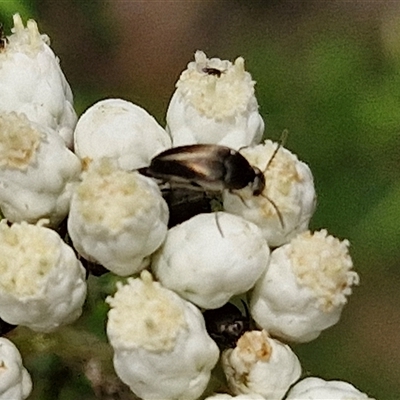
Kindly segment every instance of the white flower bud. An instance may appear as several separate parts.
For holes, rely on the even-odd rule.
[[[341,241],[327,234],[326,229],[313,233],[308,231],[300,234],[288,244],[274,250],[271,254],[269,269],[258,281],[252,294],[250,308],[251,314],[256,323],[271,334],[289,341],[300,342],[308,342],[318,337],[321,331],[333,325],[339,320],[342,309],[352,291],[352,285],[358,284],[359,280],[358,274],[351,270],[353,264],[348,251],[349,241]]]
[[[240,57],[236,59],[234,63],[216,58],[209,59],[202,51],[196,51],[195,56],[195,61],[189,63],[187,69],[183,71],[176,85],[177,88],[170,102],[167,112],[167,130],[171,135],[174,147],[182,145],[200,144],[215,144],[224,145],[237,150],[242,147],[260,143],[264,129],[264,123],[258,111],[258,104],[254,92],[255,83],[248,72],[244,68],[244,59]]]
[[[122,381],[127,384],[136,395],[144,399],[161,400],[195,400],[204,392],[210,378],[211,369],[215,366],[219,356],[219,351],[216,344],[207,334],[203,317],[200,311],[193,305],[153,280],[148,271],[142,271],[140,279],[129,278],[127,285],[118,284],[118,289],[114,297],[106,298],[112,309],[108,312],[107,334],[114,351],[114,365],[116,372]]]
[[[68,220],[68,231],[76,250],[86,259],[97,262],[117,275],[126,276],[139,272],[148,265],[147,257],[157,249],[163,241],[167,232],[168,208],[156,183],[136,172],[129,172],[118,169],[110,159],[104,159],[92,164],[88,171],[83,174],[83,179],[73,195]]]
[[[358,390],[352,385],[346,382],[340,381],[326,381],[320,378],[312,377],[308,377],[293,386],[287,395],[286,400],[319,400],[323,399],[336,400],[374,400]]]
[[[131,170],[148,166],[154,156],[171,147],[171,139],[167,133],[147,111],[140,107],[122,99],[107,99],[96,103],[88,109],[79,119],[74,134],[74,148],[77,155],[81,158],[87,158],[94,160],[105,157],[116,160],[120,169]]]
[[[265,187],[261,195],[255,196],[249,186],[239,191],[232,192],[225,190],[223,194],[223,206],[225,211],[239,215],[256,224],[262,229],[264,236],[270,246],[276,247],[288,242],[298,233],[306,230],[315,209],[316,197],[312,174],[308,166],[299,160],[296,156],[286,149],[281,147],[272,160],[271,159],[278,144],[268,140],[263,144],[250,148],[240,150],[241,154],[247,159],[252,166],[257,167],[265,174]]]
[[[265,400],[265,398],[258,394],[254,394],[248,393],[246,394],[239,395],[235,396],[232,396],[228,394],[215,394],[206,398],[205,400],[229,400],[233,399],[240,400]]]
[[[203,308],[217,308],[227,303],[232,296],[245,292],[252,288],[256,281],[267,267],[269,258],[269,248],[257,226],[239,217],[226,213],[218,213],[200,214],[169,230],[165,242],[155,255],[152,262],[152,268],[156,276],[164,286],[176,292],[184,298]]]
[[[81,314],[86,295],[85,271],[72,249],[64,243],[56,232],[39,225],[30,225],[25,222],[20,224],[16,223],[9,227],[6,220],[1,220],[0,228],[0,318],[11,324],[27,326],[33,330],[43,332],[50,332],[65,324],[75,321]]]
[[[32,382],[29,373],[23,365],[21,356],[16,346],[12,342],[5,338],[0,338],[0,400],[24,400],[30,395],[32,388]]]
[[[301,372],[301,366],[299,360],[290,347],[276,340],[269,338],[265,331],[248,331],[238,340],[237,345],[234,349],[225,350],[222,355],[222,365],[230,388],[234,394],[258,393],[268,400],[279,400],[283,398],[290,386],[300,378]]]
[[[71,195],[71,188],[78,179],[81,171],[81,162],[65,145],[62,139],[49,128],[31,122],[23,114],[9,113],[0,113],[0,205],[3,215],[9,220],[14,222],[27,221],[34,224],[39,220],[45,218],[50,220],[50,225],[55,226],[65,218],[68,213]]]
[[[71,90],[60,67],[58,59],[49,46],[50,41],[47,35],[40,35],[35,20],[28,20],[26,29],[24,26],[20,16],[15,13],[14,22],[13,34],[8,37],[8,41],[0,53],[0,111],[23,113],[32,121],[44,126],[51,128],[58,132],[67,146],[71,147],[73,131],[77,121],[77,117],[73,107],[73,98]]]

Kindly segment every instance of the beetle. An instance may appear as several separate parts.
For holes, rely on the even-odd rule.
[[[212,75],[218,77],[218,78],[221,77],[221,76],[224,71],[222,71],[216,68],[209,67],[205,67],[201,70],[205,73],[209,75]]]
[[[213,309],[204,311],[203,314],[205,321],[207,331],[212,339],[216,342],[221,351],[230,348],[234,348],[237,342],[242,335],[251,328],[251,320],[246,303],[242,301],[244,307],[247,315],[243,315],[241,311],[233,303],[227,303],[223,306],[217,309]]]
[[[209,144],[198,144],[192,145],[180,146],[166,150],[152,159],[149,167],[146,167],[139,170],[141,174],[168,182],[173,185],[184,187],[189,187],[193,190],[202,190],[214,192],[220,192],[225,189],[231,190],[238,190],[250,185],[253,195],[257,196],[261,194],[265,186],[265,178],[263,173],[258,167],[252,167],[246,159],[237,151],[225,146]]]
[[[261,196],[266,184],[264,173],[268,168],[281,146],[281,142],[274,151],[264,171],[250,165],[246,158],[237,151],[228,147],[214,144],[200,144],[180,146],[165,150],[152,159],[149,167],[145,167],[138,170],[141,174],[169,183],[171,188],[181,187],[209,192],[221,192],[225,189],[232,191],[242,189],[249,186],[254,196]],[[284,227],[283,218],[276,204],[268,197],[263,195],[274,207],[282,227]]]
[[[5,48],[7,43],[8,43],[8,39],[7,38],[4,34],[3,26],[0,22],[0,50],[4,49]]]

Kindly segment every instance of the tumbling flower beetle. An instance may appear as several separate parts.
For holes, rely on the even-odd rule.
[[[206,67],[202,69],[203,72],[209,75],[212,75],[218,77],[218,78],[221,77],[221,76],[224,71],[222,71],[216,68]]]
[[[197,144],[193,145],[180,146],[166,150],[152,159],[149,167],[139,169],[140,173],[146,176],[161,180],[170,184],[171,188],[178,187],[194,190],[202,190],[208,192],[221,192],[225,189],[230,191],[239,190],[249,186],[254,196],[261,196],[266,184],[264,173],[268,168],[282,144],[278,145],[267,164],[264,172],[258,168],[251,166],[247,160],[237,151],[228,147],[211,144]],[[274,202],[264,195],[274,208],[283,228],[284,225],[282,215]]]
[[[0,22],[0,50],[4,49],[8,41],[5,35],[4,34],[3,26]]]
[[[188,187],[194,190],[203,190],[213,192],[219,192],[225,189],[232,190],[238,190],[249,186],[255,196],[260,195],[265,187],[265,180],[263,172],[256,167],[252,167],[246,159],[237,151],[224,146],[205,144],[181,146],[169,149],[161,153],[152,159],[150,166],[138,171],[144,175],[165,181],[177,186]]]
[[[234,348],[239,339],[246,331],[250,330],[251,320],[246,304],[242,301],[244,307],[247,315],[243,315],[241,311],[236,306],[231,303],[228,303],[217,309],[206,310],[203,314],[205,321],[207,331],[212,339],[216,342],[221,351],[230,348]]]

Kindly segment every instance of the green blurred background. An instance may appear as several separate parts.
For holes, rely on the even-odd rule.
[[[31,17],[37,20],[40,31],[49,35],[64,72],[73,90],[78,115],[94,102],[107,97],[122,97],[144,107],[163,124],[168,103],[178,77],[197,49],[205,51],[208,56],[232,60],[243,55],[249,71],[257,82],[256,91],[261,111],[266,123],[266,137],[278,140],[284,128],[290,132],[286,146],[310,166],[314,174],[318,197],[318,208],[312,223],[312,229],[327,228],[332,235],[350,239],[355,267],[361,277],[361,284],[354,291],[339,323],[311,343],[294,347],[306,374],[348,381],[377,400],[399,400],[400,394],[400,180],[400,1],[239,1],[121,1],[39,1],[0,1],[0,19],[9,35],[13,13],[20,12],[24,20]],[[30,399],[133,399],[113,374],[110,365],[111,353],[105,341],[104,324],[106,308],[100,300],[113,291],[113,279],[91,277],[91,292],[82,321],[53,335],[37,335],[19,327],[8,336],[18,344],[34,381],[34,391]]]

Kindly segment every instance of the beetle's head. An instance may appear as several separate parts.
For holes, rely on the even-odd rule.
[[[252,183],[251,182],[251,187],[254,196],[260,196],[263,191],[265,187],[265,178],[264,174],[259,168],[255,167],[254,166],[255,177]]]

